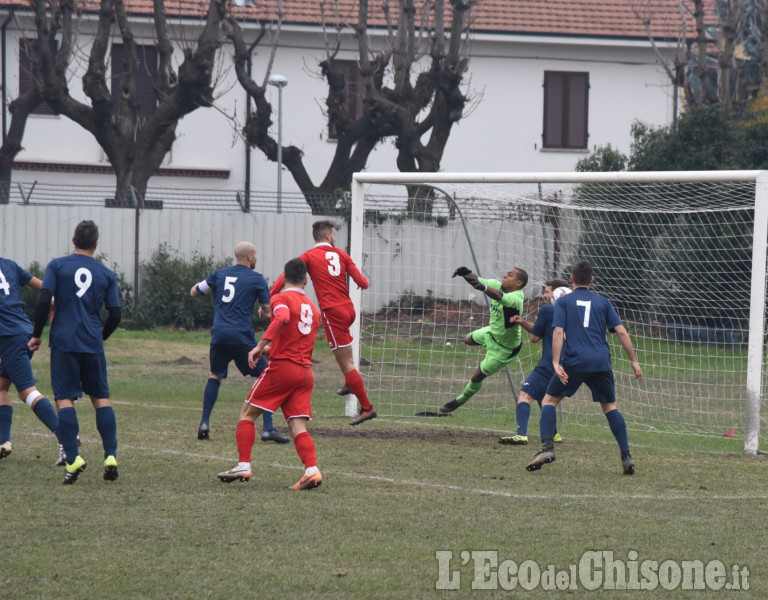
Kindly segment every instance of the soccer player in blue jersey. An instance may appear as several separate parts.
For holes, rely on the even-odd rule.
[[[42,284],[41,280],[33,276],[12,260],[0,257],[0,459],[12,453],[11,436],[13,408],[9,393],[11,383],[15,386],[20,399],[31,407],[36,416],[55,434],[58,427],[58,417],[52,404],[37,388],[30,361],[32,355],[27,345],[33,330],[32,325],[23,308],[20,289],[26,284],[39,291]]]
[[[51,300],[55,295],[55,310],[51,326],[49,343],[51,350],[50,364],[51,381],[59,417],[59,437],[67,458],[64,484],[73,484],[86,468],[86,462],[79,453],[77,440],[79,424],[73,402],[85,393],[89,396],[95,410],[97,429],[101,437],[104,453],[104,479],[111,482],[118,478],[116,454],[117,446],[117,425],[114,411],[111,404],[103,342],[114,332],[121,319],[121,312],[117,281],[115,273],[94,258],[99,239],[99,229],[93,221],[85,220],[76,225],[73,241],[75,248],[73,254],[52,260],[46,269],[35,313],[34,328],[28,347],[33,351],[39,348],[41,335],[49,315]],[[107,309],[107,318],[102,326],[100,315],[102,306]]]
[[[555,460],[553,440],[557,406],[564,396],[571,397],[584,382],[590,388],[594,402],[599,403],[620,449],[622,466],[624,475],[634,475],[635,465],[630,453],[625,421],[616,404],[615,387],[609,347],[606,338],[606,330],[616,333],[623,348],[629,359],[636,379],[642,378],[642,372],[630,338],[611,302],[607,299],[589,289],[594,281],[592,264],[585,260],[580,260],[573,267],[571,277],[573,292],[558,299],[555,305],[553,321],[553,341],[552,346],[554,375],[550,382],[543,401],[540,424],[542,448],[525,468],[529,471],[539,470],[542,466]]]
[[[551,301],[554,290],[560,287],[568,287],[568,283],[559,279],[554,279],[546,282],[545,291],[542,297],[545,303],[539,307],[537,317],[534,323],[527,322],[519,315],[514,315],[510,322],[518,324],[529,333],[531,343],[542,342],[541,358],[538,364],[525,380],[517,399],[516,412],[517,430],[515,435],[500,438],[498,443],[508,445],[526,445],[528,441],[528,427],[532,401],[537,402],[540,408],[548,386],[554,372],[552,362],[552,324],[554,309]],[[555,428],[554,442],[562,442],[562,438]]]
[[[217,399],[221,382],[228,375],[228,365],[232,360],[244,376],[258,377],[266,366],[266,358],[262,356],[252,369],[249,365],[248,354],[256,345],[252,322],[254,305],[258,301],[260,305],[258,311],[260,317],[263,313],[262,306],[269,306],[269,288],[263,276],[254,270],[257,258],[256,248],[253,244],[244,241],[238,243],[234,249],[236,264],[216,271],[205,280],[194,285],[189,292],[192,297],[212,294],[214,299],[214,320],[211,332],[212,337],[209,354],[210,374],[204,389],[202,417],[198,430],[198,439],[205,440],[210,438],[210,417]],[[279,433],[274,427],[272,413],[264,412],[261,439],[266,442],[288,443],[289,438]]]

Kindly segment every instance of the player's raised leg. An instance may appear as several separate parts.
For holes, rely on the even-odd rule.
[[[352,347],[347,346],[342,348],[337,348],[333,351],[334,356],[342,371],[345,377],[345,387],[351,393],[356,396],[360,404],[360,412],[350,421],[350,425],[357,425],[367,420],[376,418],[377,414],[372,405],[369,399],[362,376],[354,365]]]

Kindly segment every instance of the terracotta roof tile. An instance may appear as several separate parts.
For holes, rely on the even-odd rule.
[[[479,0],[473,11],[473,30],[498,33],[647,39],[646,31],[639,16],[648,20],[655,36],[676,38],[679,34],[681,18],[678,0]],[[327,21],[334,22],[337,14],[342,22],[355,23],[357,18],[357,2],[353,0],[283,0],[284,24],[319,24],[322,19],[321,6],[325,10]],[[170,16],[202,17],[206,12],[208,3],[204,0],[165,0],[166,13]],[[275,0],[256,0],[256,8],[235,7],[233,1],[233,12],[239,18],[250,20],[275,20]],[[371,0],[369,8],[369,25],[382,27],[385,23],[381,11],[381,0]],[[126,4],[132,13],[152,15],[152,0],[127,0]],[[22,0],[0,0],[0,6],[15,6],[28,11],[29,5]],[[79,0],[78,4],[87,12],[97,10],[98,2],[94,0]],[[690,38],[696,32],[689,14],[687,20],[687,34]],[[685,0],[685,4],[692,10],[692,1]],[[389,3],[396,9],[397,2],[393,0]],[[707,0],[707,4],[713,4],[715,0]]]

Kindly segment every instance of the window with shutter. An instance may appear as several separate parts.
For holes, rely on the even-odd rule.
[[[334,68],[343,73],[345,80],[345,93],[344,104],[351,121],[355,121],[361,117],[363,113],[363,106],[364,88],[359,68],[357,61],[351,60],[334,60]],[[338,139],[336,129],[333,123],[329,121],[328,128],[328,138],[332,140]]]
[[[577,72],[562,72],[546,71],[544,75],[544,121],[543,148],[584,149],[588,148],[588,113],[589,73]]]
[[[138,70],[135,76],[137,96],[140,103],[138,117],[148,117],[153,114],[157,106],[157,95],[152,78],[157,69],[158,61],[157,50],[155,46],[145,45],[137,45]],[[111,91],[113,102],[113,114],[119,114],[122,101],[122,94],[121,89],[126,70],[129,66],[125,64],[125,47],[121,44],[113,44],[111,52]]]
[[[30,90],[34,86],[38,76],[37,72],[38,40],[34,39],[23,38],[19,40],[19,96]],[[52,108],[44,101],[32,110],[32,114],[45,115],[51,115],[55,114]],[[58,51],[58,44],[53,38],[51,41],[51,52],[54,57]]]

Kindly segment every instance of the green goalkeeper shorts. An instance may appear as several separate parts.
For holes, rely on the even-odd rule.
[[[512,361],[522,348],[522,341],[516,348],[512,349],[503,346],[497,342],[490,332],[490,327],[484,327],[475,331],[471,335],[473,340],[479,345],[483,346],[486,350],[486,355],[480,364],[481,371],[486,377],[494,374],[502,369]]]

